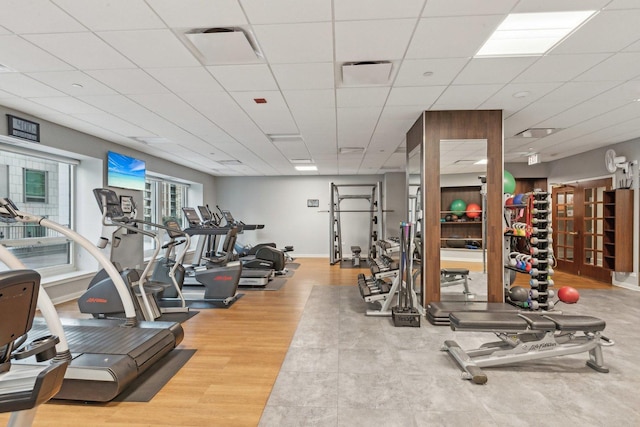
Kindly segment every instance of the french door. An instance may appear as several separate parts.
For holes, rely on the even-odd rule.
[[[611,179],[600,179],[552,188],[552,217],[554,249],[558,270],[578,275],[582,275],[593,279],[609,283],[611,282],[611,271],[604,267],[604,236],[603,232],[604,220],[604,191],[611,189]]]

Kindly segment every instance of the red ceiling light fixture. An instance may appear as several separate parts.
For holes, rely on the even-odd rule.
[[[254,102],[257,104],[266,104],[267,102],[268,101],[264,98],[254,98]]]

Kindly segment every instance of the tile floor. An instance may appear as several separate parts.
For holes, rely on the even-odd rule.
[[[306,426],[561,426],[640,426],[640,407],[637,403],[637,394],[640,389],[640,292],[617,289],[609,291],[583,290],[578,305],[562,306],[563,312],[596,316],[607,320],[606,335],[615,341],[615,346],[603,348],[605,362],[610,369],[608,374],[598,373],[585,366],[587,353],[554,358],[515,366],[485,369],[490,381],[483,386],[461,379],[458,365],[447,353],[438,351],[445,339],[455,339],[465,350],[495,339],[491,333],[454,332],[445,326],[432,326],[423,318],[421,328],[395,328],[389,318],[365,317],[367,307],[355,286],[315,286],[311,294],[260,422],[261,427]],[[474,280],[472,285],[479,286],[481,280]]]

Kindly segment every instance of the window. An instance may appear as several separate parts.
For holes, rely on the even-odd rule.
[[[47,172],[42,170],[23,169],[24,183],[24,202],[33,202],[46,203],[47,199],[46,197],[47,179]]]
[[[18,207],[20,211],[49,219],[64,226],[71,227],[73,207],[72,185],[75,172],[74,160],[65,161],[59,158],[45,158],[46,154],[37,152],[30,153],[13,151],[0,146],[0,189],[4,190],[2,195],[11,199]],[[0,222],[0,243],[4,246],[29,268],[35,269],[44,276],[69,271],[74,268],[73,246],[65,236],[38,224],[15,222]],[[0,270],[7,270],[6,266],[0,262]]]
[[[175,218],[180,225],[183,226],[183,220],[182,207],[188,206],[188,197],[189,185],[172,181],[167,179],[155,177],[147,177],[145,187],[143,213],[145,221],[161,224],[169,218]],[[153,239],[145,236],[144,243],[145,255],[151,255],[154,245]],[[153,230],[153,227],[145,226],[146,229]]]

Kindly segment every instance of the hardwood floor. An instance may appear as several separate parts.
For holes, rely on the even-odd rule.
[[[200,310],[196,316],[184,323],[185,337],[179,348],[198,350],[192,358],[149,403],[110,402],[105,404],[49,403],[39,408],[34,425],[63,427],[96,426],[256,426],[260,418],[312,288],[316,285],[331,286],[355,286],[358,272],[368,274],[366,269],[342,269],[338,266],[330,266],[326,258],[307,258],[296,260],[301,264],[280,291],[241,291],[245,295],[229,309]],[[557,286],[570,283],[576,287],[590,286],[612,288],[598,282],[574,278],[558,273],[556,280]],[[61,313],[76,315],[75,303],[60,305]],[[482,266],[463,264],[471,269],[482,271]],[[0,423],[6,423],[8,414],[0,414]],[[447,264],[451,267],[462,266],[456,263]]]

